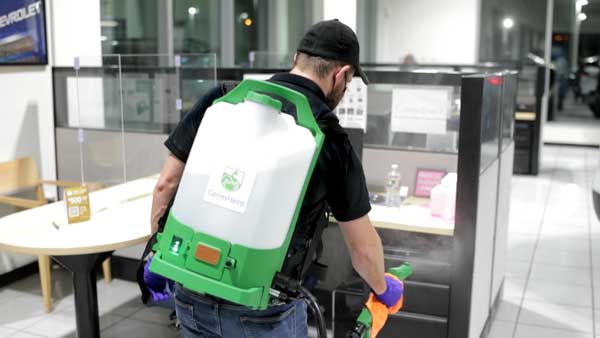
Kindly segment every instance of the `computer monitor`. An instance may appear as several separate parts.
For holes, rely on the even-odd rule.
[[[359,128],[344,128],[348,135],[349,139],[349,140],[359,159],[360,160],[362,161],[363,146],[364,138],[364,130]]]

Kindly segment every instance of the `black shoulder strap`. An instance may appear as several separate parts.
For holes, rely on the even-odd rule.
[[[327,136],[332,136],[347,135],[347,133],[344,128],[340,125],[338,121],[333,119],[318,119],[317,122],[319,126],[323,133]]]
[[[236,87],[240,82],[238,81],[232,81],[226,80],[228,81],[223,81],[221,84],[221,89],[222,95],[224,95],[228,93]]]

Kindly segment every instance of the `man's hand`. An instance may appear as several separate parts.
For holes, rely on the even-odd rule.
[[[143,279],[150,293],[153,300],[157,302],[164,301],[168,300],[171,297],[171,293],[167,290],[167,285],[171,286],[173,283],[172,281],[160,275],[150,272],[149,267],[153,257],[149,257],[144,266]]]
[[[404,289],[402,281],[395,277],[389,274],[387,274],[384,276],[386,284],[386,291],[380,294],[376,294],[377,299],[383,303],[389,308],[394,308],[401,300],[404,293]]]
[[[158,223],[160,219],[164,214],[170,201],[176,192],[186,164],[180,160],[171,153],[166,160],[161,172],[153,193],[153,197],[151,213],[151,230],[153,235],[157,231],[159,226]]]

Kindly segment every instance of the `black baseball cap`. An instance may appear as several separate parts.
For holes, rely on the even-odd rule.
[[[359,45],[357,37],[350,27],[342,23],[336,19],[331,20],[322,21],[311,26],[300,41],[297,51],[314,56],[318,56],[327,59],[345,62],[353,66],[356,74],[360,76],[365,84],[369,83],[367,76],[361,68],[359,64]]]

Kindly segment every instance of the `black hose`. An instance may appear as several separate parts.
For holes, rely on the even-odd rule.
[[[325,320],[319,306],[317,301],[314,295],[304,287],[300,286],[299,288],[300,292],[304,295],[308,305],[316,320],[317,324],[318,338],[327,338],[327,331],[326,327]]]

